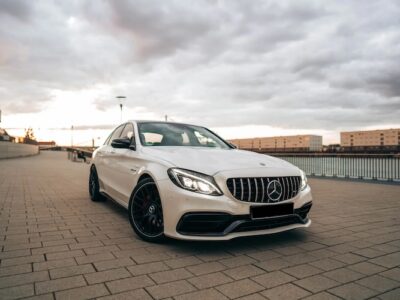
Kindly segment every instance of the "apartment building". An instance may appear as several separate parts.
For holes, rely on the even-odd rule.
[[[268,137],[252,138],[238,139],[230,140],[230,142],[238,147],[238,148],[263,152],[289,152],[304,151],[308,152],[321,151],[322,149],[322,136],[314,135],[297,135],[295,136],[286,136]]]
[[[385,129],[383,130],[357,131],[345,132],[340,132],[341,147],[348,148],[358,148],[362,147],[383,148],[387,147],[391,148],[394,146],[400,146],[400,129]]]

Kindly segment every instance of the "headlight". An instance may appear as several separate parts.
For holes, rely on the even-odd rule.
[[[301,171],[301,190],[304,190],[307,186],[307,179],[306,175],[304,171]]]
[[[212,176],[210,176],[192,171],[181,169],[173,168],[168,169],[168,174],[173,183],[182,188],[191,191],[209,195],[215,195],[215,196],[223,194],[219,188],[218,188],[217,184]]]

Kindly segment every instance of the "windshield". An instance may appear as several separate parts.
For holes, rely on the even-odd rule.
[[[217,136],[207,129],[202,127],[190,125],[158,122],[145,122],[143,123],[138,123],[138,129],[140,137],[140,141],[143,146],[181,146],[202,147],[206,147],[222,149],[231,149],[228,143]]]

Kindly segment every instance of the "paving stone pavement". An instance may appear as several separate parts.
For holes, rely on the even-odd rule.
[[[313,223],[310,228],[267,236],[246,238],[225,242],[189,242],[169,240],[162,244],[152,244],[139,240],[130,227],[126,211],[112,202],[94,203],[88,198],[87,183],[89,164],[68,162],[66,153],[42,152],[39,156],[0,161],[0,299],[87,299],[91,298],[114,299],[271,299],[400,299],[400,185],[395,185],[327,179],[309,179],[314,195],[314,206],[311,213]]]

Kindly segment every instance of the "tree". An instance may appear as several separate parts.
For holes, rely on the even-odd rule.
[[[25,132],[24,143],[29,144],[37,144],[36,137],[35,139],[34,133],[32,128],[31,127],[27,129],[26,130]]]

